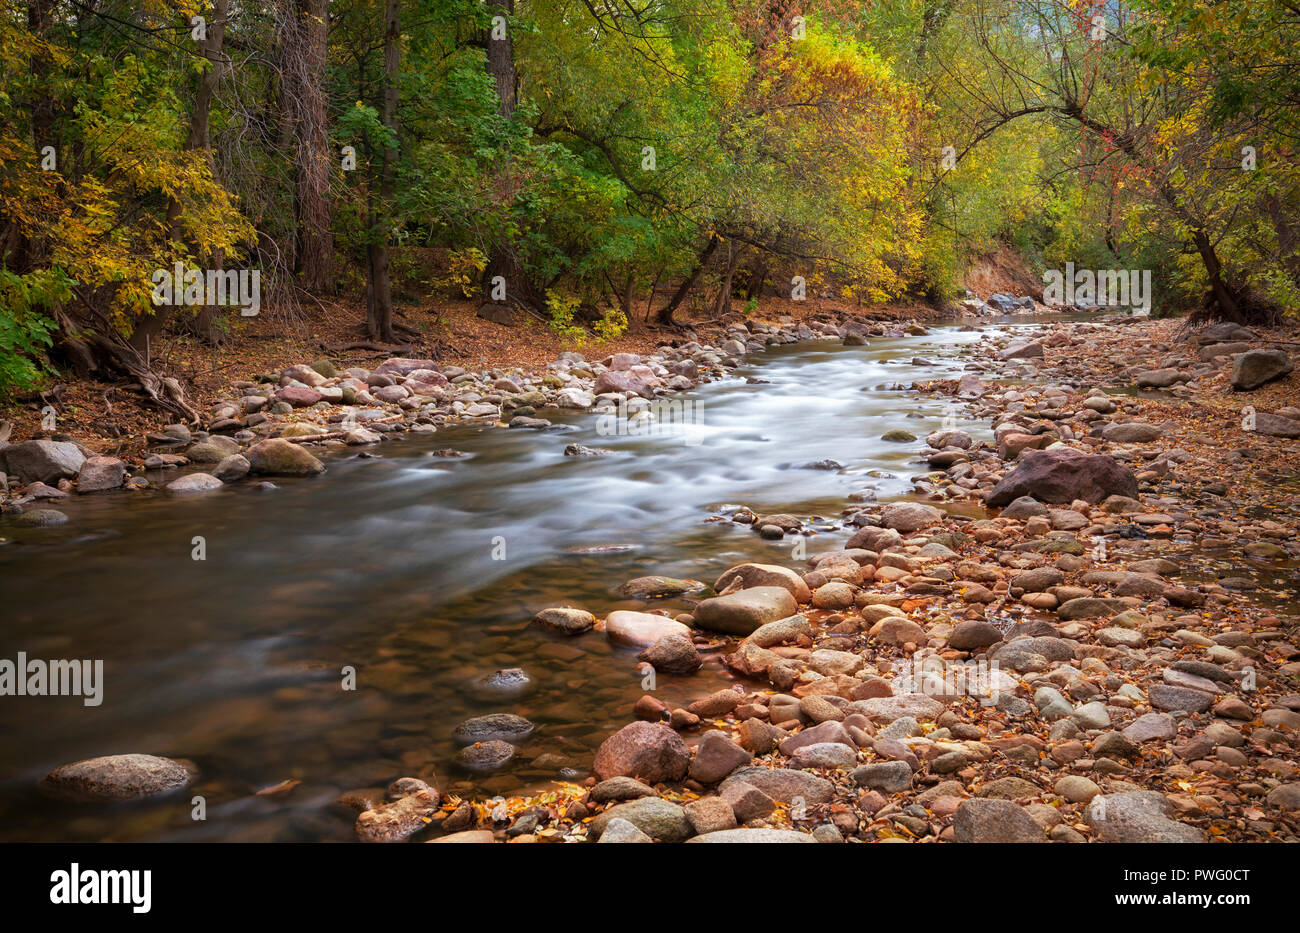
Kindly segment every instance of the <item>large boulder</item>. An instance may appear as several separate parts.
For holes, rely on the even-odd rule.
[[[53,484],[62,479],[76,477],[87,458],[75,443],[40,439],[27,441],[0,449],[0,464],[9,475],[14,476],[23,484],[38,482]]]
[[[988,506],[1001,507],[1023,496],[1031,496],[1043,502],[1056,503],[1070,503],[1077,499],[1096,504],[1113,494],[1136,498],[1138,494],[1137,482],[1133,472],[1108,455],[1084,453],[1070,448],[1057,449],[1025,451],[1018,463],[989,493],[986,500]]]
[[[624,727],[604,741],[596,752],[593,763],[593,770],[600,781],[616,777],[634,777],[651,784],[663,781],[678,781],[685,777],[690,763],[690,753],[685,743],[677,733],[665,724],[637,721]]]
[[[1250,391],[1293,372],[1294,365],[1289,356],[1282,350],[1251,350],[1234,357],[1230,380],[1233,389],[1240,391]]]
[[[265,439],[249,448],[244,455],[250,466],[250,473],[258,475],[287,476],[314,475],[324,472],[325,466],[316,458],[301,446],[279,438]]]
[[[797,612],[797,602],[789,590],[781,586],[758,586],[702,601],[695,608],[694,617],[697,625],[708,630],[737,635],[746,636],[765,624],[792,616]]]

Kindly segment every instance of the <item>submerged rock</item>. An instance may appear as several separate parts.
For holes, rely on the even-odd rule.
[[[124,801],[166,795],[189,787],[196,775],[195,769],[188,763],[146,754],[124,754],[82,760],[58,767],[45,776],[41,787],[52,795],[84,801]]]

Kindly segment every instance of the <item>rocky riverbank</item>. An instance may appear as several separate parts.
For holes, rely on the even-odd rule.
[[[643,647],[639,656],[660,671],[685,672],[701,666],[701,651],[728,637],[725,662],[738,684],[672,710],[647,691],[628,725],[601,745],[585,783],[561,785],[553,795],[478,804],[447,800],[426,784],[414,804],[404,782],[368,799],[356,825],[361,838],[402,838],[432,822],[437,841],[553,840],[751,842],[926,841],[1295,841],[1300,824],[1300,701],[1294,607],[1296,445],[1287,440],[1295,382],[1268,336],[1216,330],[1181,338],[1170,323],[1136,322],[1050,326],[1032,341],[986,340],[962,379],[917,388],[946,395],[993,423],[994,444],[978,444],[958,430],[926,437],[928,472],[914,483],[922,501],[851,507],[843,518],[858,529],[842,549],[812,555],[802,569],[748,563],[725,572],[689,614],[614,612],[601,623],[579,608],[541,612],[536,622],[565,637],[607,637]],[[797,516],[741,513],[730,516],[768,534],[799,535]],[[1159,399],[1125,394],[1164,369],[1181,389]],[[625,592],[672,593],[673,580],[630,580]],[[941,506],[965,501],[986,503],[988,518],[969,518]],[[1255,420],[1241,417],[1242,398],[1254,402]]]
[[[1300,708],[1289,587],[1295,575],[1295,443],[1283,436],[1296,383],[1266,335],[1209,332],[1206,348],[1166,323],[1056,324],[1014,343],[995,331],[978,344],[961,378],[917,387],[993,424],[992,445],[947,428],[927,436],[913,502],[852,504],[841,518],[853,533],[844,548],[813,554],[797,568],[751,563],[728,569],[711,587],[654,576],[626,582],[621,593],[646,605],[599,619],[580,607],[542,610],[534,621],[558,640],[605,637],[640,653],[650,686],[625,728],[608,738],[589,764],[590,773],[538,796],[474,802],[413,778],[343,796],[362,840],[897,841],[1294,839],[1299,789],[1295,772]],[[535,376],[497,370],[475,375],[400,359],[360,373],[295,366],[273,381],[246,384],[175,457],[228,440],[239,450],[200,451],[217,490],[233,471],[273,477],[278,456],[312,473],[308,446],[370,446],[387,437],[474,418],[542,430],[547,406],[631,411],[663,393],[715,377],[763,346],[824,336],[855,345],[894,325],[732,325],[721,340],[590,362],[569,354]],[[193,779],[192,765],[144,756],[116,756],[57,770],[46,786],[105,799],[169,792]],[[505,767],[534,731],[525,718],[502,711],[457,726],[458,766],[473,771]],[[651,673],[688,673],[720,658],[737,683],[678,709],[656,700]],[[716,516],[769,537],[799,537],[809,530],[805,517],[737,510]],[[1158,398],[1125,394],[1155,378],[1173,387]],[[655,599],[697,600],[689,612],[654,612]],[[78,487],[65,475],[39,481],[67,495]]]
[[[424,359],[393,357],[372,368],[339,368],[325,359],[235,383],[208,410],[200,427],[174,423],[148,435],[148,453],[130,460],[101,454],[74,436],[56,432],[11,444],[0,440],[0,512],[19,526],[46,527],[66,524],[70,516],[57,505],[81,495],[158,490],[175,495],[214,494],[230,483],[317,475],[327,468],[319,454],[350,448],[364,451],[406,435],[429,435],[448,425],[468,423],[538,430],[553,426],[537,413],[548,408],[652,419],[652,400],[719,378],[765,347],[828,337],[861,346],[870,337],[925,332],[917,322],[871,322],[844,315],[829,315],[773,324],[737,320],[704,340],[680,340],[651,354],[615,353],[598,361],[570,351],[537,370],[495,367],[477,371]],[[574,456],[595,451],[574,449]]]

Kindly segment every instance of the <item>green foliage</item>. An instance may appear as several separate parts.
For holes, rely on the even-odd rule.
[[[52,334],[55,329],[55,322],[40,312],[39,308],[67,297],[67,280],[58,272],[43,272],[24,277],[6,270],[0,270],[0,400],[7,400],[14,392],[29,391],[42,386],[47,372],[43,354],[52,344]]]

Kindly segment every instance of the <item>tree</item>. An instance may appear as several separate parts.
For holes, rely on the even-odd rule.
[[[283,47],[286,103],[290,111],[296,146],[295,179],[298,243],[296,263],[303,285],[309,291],[323,293],[333,290],[333,259],[332,208],[329,190],[333,163],[329,147],[328,101],[325,82],[328,47],[328,0],[288,0],[284,18],[286,26]]]
[[[367,267],[369,271],[367,298],[367,327],[370,339],[391,343],[395,341],[389,247],[389,240],[392,221],[390,215],[395,194],[398,147],[397,109],[399,94],[398,82],[401,57],[400,0],[385,0],[384,33],[384,64],[382,88],[382,122],[389,140],[383,149],[378,200],[371,194],[369,238],[367,242]]]

